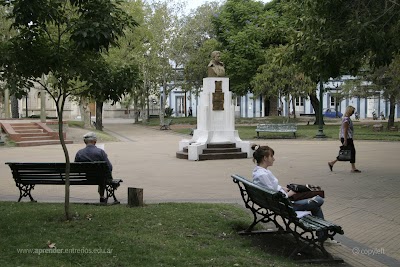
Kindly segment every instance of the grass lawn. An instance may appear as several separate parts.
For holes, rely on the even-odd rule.
[[[386,129],[387,125],[387,121],[353,121],[354,123],[355,140],[369,140],[392,141],[400,141],[400,132],[390,131]],[[255,131],[257,123],[283,123],[287,119],[282,117],[266,117],[264,118],[236,118],[236,129],[238,132],[241,139],[246,140],[256,139],[257,135]],[[290,121],[297,124],[298,129],[296,135],[298,139],[313,139],[318,131],[318,125],[307,125],[307,120],[303,118],[297,118]],[[185,127],[171,128],[175,131],[184,134],[189,134],[192,128],[195,128],[197,123],[196,118],[192,117],[188,118],[172,118],[173,124],[180,124]],[[323,129],[324,133],[328,138],[337,140],[339,137],[340,119],[327,119]],[[293,133],[260,133],[260,138],[293,138]],[[383,124],[383,132],[377,132],[373,131],[373,124]],[[148,125],[151,126],[159,125],[159,119],[151,119]],[[400,129],[400,123],[396,121],[395,125]]]
[[[205,204],[183,203],[152,204],[141,208],[130,208],[124,205],[104,206],[77,204],[71,204],[72,221],[63,220],[63,203],[30,203],[0,202],[1,222],[0,234],[1,238],[1,250],[0,266],[185,266],[296,266],[294,262],[283,258],[289,253],[290,239],[285,236],[239,236],[236,230],[243,229],[251,223],[251,215],[239,206],[231,204]],[[48,244],[54,244],[55,248],[48,248]]]

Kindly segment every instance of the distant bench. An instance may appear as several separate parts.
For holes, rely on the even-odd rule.
[[[170,126],[172,122],[172,119],[166,119],[165,121],[164,119],[164,124],[160,124],[160,130],[170,130]]]
[[[243,177],[236,175],[232,175],[233,182],[237,184],[246,208],[250,210],[253,214],[253,223],[245,230],[238,233],[241,234],[272,233],[292,234],[296,242],[296,246],[288,258],[294,258],[300,252],[308,253],[318,249],[323,254],[323,258],[315,259],[310,259],[310,262],[324,262],[328,261],[339,262],[343,262],[343,260],[335,258],[324,248],[324,243],[328,238],[332,238],[337,234],[344,234],[342,227],[333,223],[312,215],[306,214],[306,212],[296,212],[293,208],[291,201],[280,192],[274,191],[257,185]],[[259,223],[269,223],[273,223],[277,230],[266,229],[264,230],[252,230]],[[320,240],[317,235],[317,231],[322,231],[326,233],[324,239]]]
[[[65,175],[66,163],[27,163],[5,162],[11,169],[14,180],[20,192],[20,196],[18,202],[24,197],[29,197],[31,201],[36,202],[32,197],[31,192],[37,184],[58,185],[65,185]],[[107,163],[103,161],[97,162],[76,162],[70,163],[70,172],[69,177],[70,185],[101,185],[105,188],[106,194],[106,199],[113,197],[115,205],[119,203],[119,202],[115,196],[115,191],[123,181],[120,179],[113,179],[108,167]]]
[[[285,124],[258,124],[255,131],[257,132],[257,138],[261,138],[260,137],[259,133],[262,132],[289,133],[293,133],[294,137],[296,138],[297,125],[293,123],[287,123]]]
[[[315,122],[315,116],[317,115],[313,114],[301,113],[299,115],[302,117],[309,117],[308,121],[307,122],[307,126],[308,124],[309,126],[310,122]]]

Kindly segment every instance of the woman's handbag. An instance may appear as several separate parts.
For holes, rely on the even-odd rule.
[[[295,201],[299,200],[312,198],[318,195],[323,198],[324,198],[324,190],[322,190],[320,186],[317,186],[308,184],[304,185],[296,184],[291,184],[287,185],[287,188],[297,193],[293,195],[290,198],[290,200]]]
[[[337,160],[340,161],[350,161],[352,156],[351,149],[349,146],[340,146],[339,155],[338,153]]]

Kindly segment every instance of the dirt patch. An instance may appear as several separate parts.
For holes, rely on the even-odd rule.
[[[83,142],[83,137],[86,133],[91,132],[91,131],[96,133],[98,140],[97,142],[100,143],[116,142],[120,140],[119,139],[106,133],[106,132],[97,131],[94,129],[87,129],[75,127],[67,127],[66,132],[66,139],[68,140],[72,140],[74,144],[84,143]]]

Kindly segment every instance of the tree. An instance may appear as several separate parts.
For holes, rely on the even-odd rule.
[[[80,62],[82,63],[82,70],[79,78],[86,81],[86,85],[79,90],[74,91],[73,95],[79,95],[96,101],[96,129],[102,131],[102,119],[103,103],[107,101],[111,101],[113,105],[117,102],[121,101],[122,97],[132,91],[132,89],[138,82],[138,70],[135,64],[131,65],[125,64],[122,62],[118,65],[114,65],[106,60],[102,54],[96,53],[89,54],[87,53],[84,58],[82,57]],[[91,66],[91,68],[85,68],[85,66]]]
[[[154,80],[150,82],[163,88],[161,93],[162,95],[160,102],[160,121],[162,125],[164,122],[164,112],[166,105],[165,101],[167,95],[174,87],[168,87],[169,82],[173,80],[175,71],[172,65],[178,63],[173,61],[173,44],[180,28],[180,24],[179,15],[182,11],[182,6],[180,3],[163,1],[154,1],[152,4],[152,11],[147,18],[148,22],[148,27],[150,34],[147,41],[148,44],[146,52],[147,60],[152,66],[151,71],[153,72],[147,74]]]
[[[400,55],[396,54],[390,65],[380,67],[373,70],[364,71],[354,80],[347,85],[346,86],[346,90],[349,94],[353,95],[366,97],[374,95],[378,90],[379,92],[383,91],[383,97],[389,100],[389,108],[388,129],[394,125],[395,112],[395,108],[400,98]]]
[[[18,109],[18,99],[25,95],[25,91],[21,89],[27,84],[25,80],[21,80],[13,76],[13,74],[8,72],[6,74],[5,71],[8,66],[2,67],[1,61],[6,61],[8,56],[6,51],[7,47],[7,43],[17,32],[11,28],[12,21],[6,18],[8,14],[11,10],[8,6],[4,6],[0,5],[0,79],[2,82],[0,88],[2,94],[4,92],[1,90],[8,89],[11,94],[11,110],[12,118],[19,118]],[[8,108],[6,104],[4,108]]]
[[[203,84],[203,78],[207,77],[207,66],[210,61],[211,57],[211,52],[216,50],[220,50],[220,44],[214,39],[207,40],[200,46],[198,50],[190,55],[184,69],[185,74],[185,78],[187,82],[187,87],[195,89],[195,93],[197,96]]]
[[[89,69],[93,66],[81,64],[86,58],[103,51],[107,51],[111,45],[117,45],[118,37],[123,36],[125,27],[134,25],[135,21],[120,8],[120,1],[96,0],[42,1],[17,0],[4,2],[12,10],[9,17],[13,20],[12,26],[18,33],[9,41],[6,49],[10,54],[6,61],[2,61],[2,67],[7,66],[6,71],[12,73],[16,76],[25,78],[38,83],[46,90],[56,103],[59,126],[59,135],[65,158],[66,164],[65,209],[65,217],[69,220],[69,181],[70,161],[68,151],[63,136],[63,109],[67,97],[81,89],[73,87],[75,79],[81,75],[83,68]],[[44,73],[52,82],[45,84],[41,78]]]
[[[150,13],[150,7],[142,1],[126,1],[123,5],[124,10],[133,17],[138,24],[134,29],[127,29],[123,38],[119,39],[119,47],[111,47],[108,53],[104,55],[105,60],[115,68],[121,75],[118,79],[125,78],[119,82],[125,86],[126,86],[121,104],[128,109],[133,102],[135,119],[135,123],[139,123],[139,112],[145,120],[146,112],[140,112],[145,110],[147,104],[147,100],[151,92],[147,86],[148,73],[151,68],[145,55],[150,34],[146,20],[147,13]],[[127,75],[122,75],[123,69],[127,72]],[[134,70],[137,71],[130,74],[128,73]]]
[[[250,82],[253,76],[256,74],[258,67],[264,63],[264,50],[268,45],[265,41],[265,28],[262,26],[265,20],[264,18],[267,14],[264,10],[264,5],[260,2],[256,2],[252,0],[229,0],[221,7],[221,11],[214,18],[213,22],[215,26],[217,34],[217,40],[222,44],[223,52],[222,59],[226,66],[226,72],[230,79],[231,90],[238,95],[244,95],[250,90],[251,92]]]
[[[390,103],[390,108],[388,124],[388,129],[394,125],[395,111],[395,107],[398,102],[400,98],[400,55],[398,54],[397,54],[391,64],[389,65],[388,70],[382,78],[385,80],[389,80],[388,84],[385,86],[384,95],[389,99]]]
[[[196,96],[202,87],[203,78],[207,77],[207,66],[210,60],[212,51],[219,50],[223,50],[220,44],[216,39],[216,35],[212,21],[213,17],[217,15],[219,8],[218,2],[209,2],[204,4],[193,11],[184,18],[184,25],[182,29],[182,33],[180,35],[180,42],[186,43],[186,47],[183,60],[182,60],[184,67],[186,91],[187,90],[194,88]]]
[[[297,65],[290,62],[285,56],[289,54],[286,50],[290,49],[287,45],[273,48],[273,47],[266,50],[266,57],[265,64],[259,67],[258,72],[251,81],[253,88],[253,93],[256,95],[265,95],[266,97],[270,97],[279,95],[287,97],[288,100],[291,95],[293,101],[296,97],[303,97],[314,90],[315,90],[315,85],[310,78],[304,75],[299,69]],[[293,114],[296,114],[294,109],[295,105],[293,103]]]
[[[330,77],[334,78],[344,74],[356,75],[365,62],[369,63],[372,69],[387,65],[392,61],[394,53],[399,52],[400,44],[398,37],[399,31],[400,11],[399,4],[395,1],[385,0],[381,1],[343,0],[324,1],[312,0],[288,0],[284,2],[291,17],[295,18],[294,37],[291,43],[294,53],[294,59],[299,62],[303,71],[314,80],[321,83],[327,81]],[[313,105],[315,110],[317,102]]]

